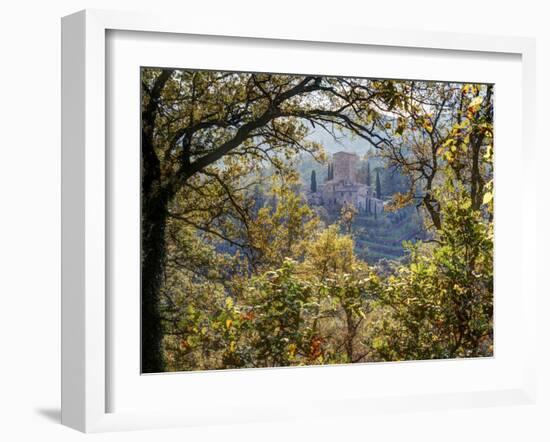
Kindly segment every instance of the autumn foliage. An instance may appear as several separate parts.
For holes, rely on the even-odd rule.
[[[142,69],[142,239],[143,365],[146,372],[265,367],[489,356],[493,354],[493,95],[492,85],[218,72]],[[336,136],[361,138],[385,166],[399,171],[409,185],[406,192],[386,196],[386,213],[414,206],[424,221],[427,240],[407,242],[405,258],[388,263],[367,262],[357,256],[354,227],[358,210],[346,204],[331,222],[306,202],[305,191],[316,190],[321,178],[311,173],[304,182],[296,170],[303,154],[326,165],[327,151],[310,135],[312,130],[325,130]],[[381,194],[378,170],[372,183]]]

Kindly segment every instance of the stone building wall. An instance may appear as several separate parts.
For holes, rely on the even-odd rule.
[[[333,155],[334,172],[334,176],[333,181],[337,182],[344,181],[352,183],[356,183],[356,170],[359,159],[358,155],[353,153],[342,152],[338,152]]]

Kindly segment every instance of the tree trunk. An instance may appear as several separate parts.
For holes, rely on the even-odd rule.
[[[162,349],[162,326],[160,314],[160,290],[162,286],[166,250],[165,237],[167,210],[167,199],[159,196],[148,199],[143,197],[142,220],[142,243],[141,282],[142,286],[141,295],[142,322],[141,337],[142,373],[164,372],[165,367]]]
[[[347,333],[345,339],[345,349],[349,364],[353,362],[354,347],[353,343],[355,336],[355,328],[353,322],[353,314],[349,309],[345,309],[346,322],[347,328]]]
[[[169,199],[167,192],[162,190],[161,181],[160,162],[155,152],[154,145],[154,131],[158,100],[165,85],[172,73],[173,69],[165,69],[158,76],[150,89],[142,88],[142,97],[147,96],[148,100],[142,108],[141,133],[141,272],[141,369],[142,373],[152,373],[164,371],[165,366],[162,351],[162,325],[160,315],[160,292],[164,270],[164,262],[166,250],[165,239],[165,231],[168,203]]]

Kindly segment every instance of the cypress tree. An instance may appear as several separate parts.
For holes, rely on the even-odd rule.
[[[371,186],[371,176],[370,163],[367,160],[366,182],[366,185],[369,186]]]
[[[381,199],[381,186],[379,174],[379,169],[377,169],[376,172],[376,195],[378,199]]]
[[[315,170],[312,170],[311,175],[311,191],[312,193],[316,193],[317,191],[316,174]]]

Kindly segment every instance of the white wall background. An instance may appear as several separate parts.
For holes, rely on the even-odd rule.
[[[543,252],[550,249],[547,230],[542,227],[549,211],[541,205],[539,214],[540,334],[540,397],[537,406],[510,407],[368,416],[361,420],[353,419],[190,429],[107,434],[86,436],[59,425],[60,389],[60,78],[60,17],[83,8],[105,8],[129,10],[161,10],[181,16],[182,22],[191,21],[196,14],[216,14],[227,18],[243,14],[253,20],[315,21],[321,27],[336,22],[378,27],[532,36],[537,37],[539,184],[541,204],[547,198],[550,160],[545,132],[550,120],[548,80],[550,76],[550,16],[542,0],[496,1],[463,0],[451,2],[421,0],[359,1],[283,0],[247,2],[243,0],[222,1],[66,0],[11,0],[3,3],[0,13],[0,241],[0,439],[6,441],[33,440],[79,441],[89,437],[102,441],[142,441],[154,439],[201,441],[311,440],[328,441],[348,439],[446,441],[550,441],[550,389],[549,328],[545,313],[549,311],[548,284],[543,279],[547,257]]]

